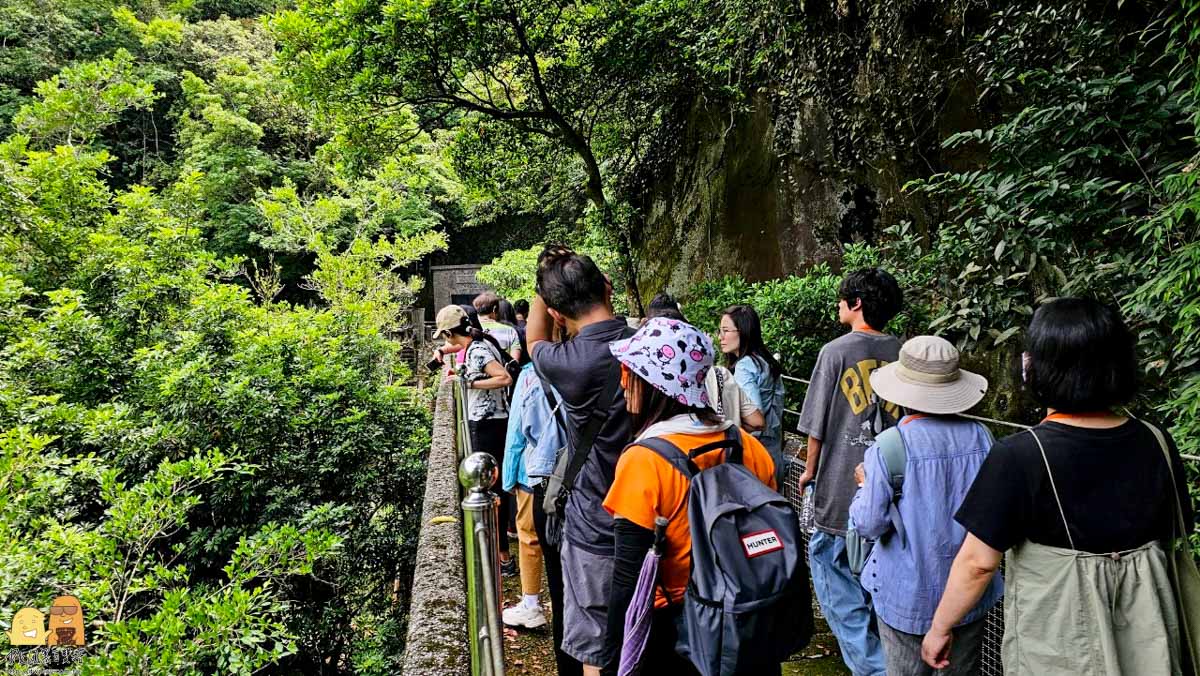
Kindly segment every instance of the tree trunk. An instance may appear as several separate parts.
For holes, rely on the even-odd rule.
[[[601,171],[589,144],[576,132],[569,128],[564,130],[567,143],[584,162],[588,177],[586,192],[589,199],[601,212],[601,224],[604,229],[615,234],[622,267],[624,268],[625,286],[629,311],[640,317],[644,316],[645,312],[637,282],[637,271],[633,257],[631,241],[627,229],[615,222],[610,204],[604,191]]]
[[[645,312],[637,282],[637,272],[633,258],[631,242],[626,228],[614,222],[610,205],[606,200],[598,207],[601,209],[602,227],[616,235],[618,250],[624,272],[628,308],[631,313],[639,317],[645,317]]]

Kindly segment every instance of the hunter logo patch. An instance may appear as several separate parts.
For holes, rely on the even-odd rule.
[[[744,549],[748,558],[752,558],[783,549],[783,544],[775,530],[766,530],[745,535],[741,538]]]

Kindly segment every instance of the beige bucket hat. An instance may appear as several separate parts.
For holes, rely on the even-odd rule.
[[[901,348],[898,360],[874,371],[870,377],[871,386],[880,399],[897,404],[911,410],[935,414],[952,414],[967,411],[982,399],[988,388],[986,377],[959,368],[959,352],[952,344],[942,338],[934,336],[917,336],[905,342]]]

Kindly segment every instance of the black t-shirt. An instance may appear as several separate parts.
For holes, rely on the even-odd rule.
[[[1047,421],[1034,429],[1043,444],[1076,550],[1094,553],[1108,553],[1134,549],[1154,540],[1170,538],[1176,510],[1168,470],[1160,447],[1152,432],[1141,422],[1132,419],[1113,429],[1087,429]],[[1000,440],[991,450],[954,518],[971,533],[996,550],[1005,551],[1026,540],[1063,549],[1070,546],[1039,447],[1030,432],[1022,432]],[[1193,524],[1193,513],[1183,467],[1173,441],[1167,435],[1176,481],[1175,489],[1181,497],[1186,524]]]
[[[573,339],[560,343],[541,342],[534,357],[537,367],[558,391],[564,403],[569,447],[574,449],[582,429],[595,406],[608,379],[619,372],[611,367],[616,361],[609,350],[609,344],[622,338],[628,326],[625,322],[614,319],[587,325]],[[564,536],[574,544],[589,551],[611,555],[613,550],[613,519],[601,505],[614,479],[616,464],[621,452],[632,439],[632,422],[626,410],[623,391],[618,387],[607,416],[593,444],[587,460],[575,482],[566,510]]]

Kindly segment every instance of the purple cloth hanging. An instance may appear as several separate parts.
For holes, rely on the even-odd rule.
[[[634,592],[625,615],[624,626],[624,635],[620,658],[618,676],[630,676],[636,673],[646,646],[651,628],[660,556],[655,547],[651,547],[648,551],[642,565]]]

